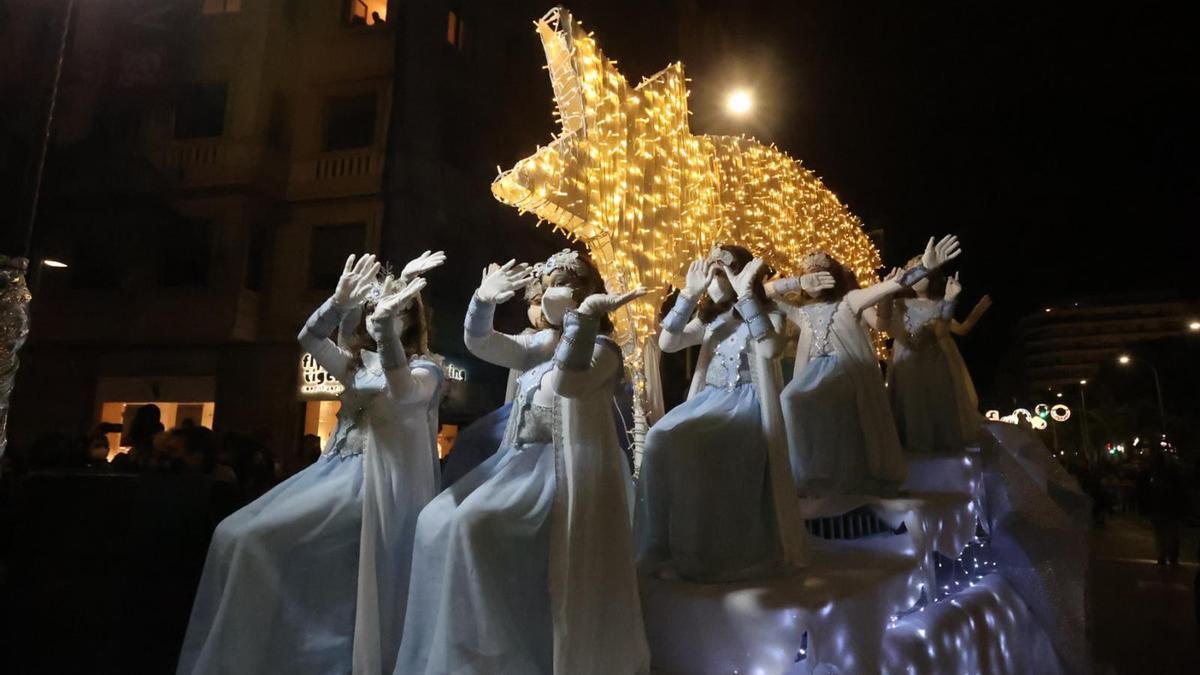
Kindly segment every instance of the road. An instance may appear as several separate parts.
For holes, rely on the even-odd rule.
[[[1104,529],[1093,529],[1090,539],[1091,572],[1090,615],[1093,656],[1097,675],[1200,673],[1200,632],[1194,606],[1193,585],[1198,569],[1197,560],[1198,532],[1194,529],[1184,529],[1181,565],[1175,569],[1157,566],[1152,530],[1146,520],[1123,514],[1111,517]]]

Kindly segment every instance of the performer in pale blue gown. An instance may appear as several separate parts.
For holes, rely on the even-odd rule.
[[[428,253],[407,266],[399,281],[375,279],[379,266],[372,255],[349,259],[334,295],[314,312],[298,336],[302,346],[344,385],[337,426],[320,460],[225,519],[216,529],[199,586],[177,670],[182,675],[209,673],[225,675],[368,673],[390,672],[399,646],[416,516],[437,491],[437,407],[443,372],[428,353],[426,320],[419,294],[426,282],[415,275],[441,264],[444,256]],[[342,316],[365,305],[367,317],[343,348],[329,339]]]
[[[517,383],[522,373],[515,370],[510,370],[504,405],[474,421],[460,431],[442,467],[442,486],[446,489],[497,452],[501,447],[505,431],[512,413],[512,402],[515,397]],[[630,453],[632,421],[631,387],[625,382],[614,398],[614,420],[622,450],[631,457]],[[525,288],[525,297],[527,304],[527,314],[531,327],[525,329],[524,333],[529,334],[550,328],[542,314],[541,307],[542,287],[540,278],[536,278]],[[533,266],[536,275],[541,263]]]
[[[860,289],[851,271],[823,252],[810,253],[801,264],[804,277],[783,279],[768,284],[768,293],[782,301],[799,291],[810,300],[786,306],[787,316],[800,330],[793,378],[783,390],[781,402],[797,490],[805,496],[855,495],[886,495],[894,493],[906,476],[906,465],[894,424],[876,354],[867,326],[884,329],[874,306],[907,288],[960,253],[956,238],[948,236],[935,245],[931,238],[924,257],[925,264],[903,273],[897,269],[882,282]]]
[[[611,415],[612,396],[623,371],[620,352],[608,336],[607,314],[645,291],[609,295],[591,263],[572,251],[555,254],[540,271],[546,287],[541,309],[552,328],[527,335],[505,335],[491,329],[495,304],[509,300],[530,278],[531,272],[511,262],[486,275],[473,297],[465,324],[465,342],[474,355],[504,367],[522,371],[502,449],[436,498],[422,511],[417,528],[407,618],[395,675],[538,675],[604,675],[648,672],[649,664],[633,563],[629,505],[631,486],[626,460],[617,443]]]
[[[690,398],[657,421],[647,434],[637,486],[635,525],[639,571],[708,583],[782,574],[803,562],[803,534],[786,452],[786,442],[775,432],[774,454],[769,438],[770,419],[778,420],[778,358],[783,353],[782,315],[766,313],[762,263],[741,246],[725,246],[714,249],[707,260],[697,260],[689,269],[686,285],[663,322],[659,346],[668,353],[699,344],[701,348]],[[777,421],[774,432],[783,431]]]
[[[895,298],[890,307],[880,303],[880,315],[891,319],[889,331],[895,340],[888,375],[889,395],[901,443],[910,452],[937,453],[962,453],[967,445],[976,442],[981,428],[981,418],[972,399],[972,385],[959,356],[950,334],[956,300],[961,288],[955,277],[952,283],[943,275],[935,274],[914,284],[910,297]],[[909,268],[920,262],[910,260]]]

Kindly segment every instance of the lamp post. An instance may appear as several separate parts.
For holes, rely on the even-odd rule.
[[[1160,441],[1165,441],[1166,437],[1166,421],[1160,377],[1156,367],[1151,362],[1144,360],[1139,361],[1146,365],[1150,370],[1154,378],[1155,388],[1160,417],[1161,436]],[[1123,366],[1128,365],[1134,360],[1128,354],[1123,354],[1118,357],[1118,363]]]

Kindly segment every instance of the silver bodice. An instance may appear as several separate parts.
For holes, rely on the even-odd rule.
[[[554,409],[552,405],[541,405],[534,403],[535,396],[541,386],[544,375],[553,367],[553,362],[547,362],[522,374],[517,385],[520,391],[516,401],[521,406],[514,410],[517,425],[515,442],[518,446],[524,445],[553,442]]]
[[[829,340],[835,313],[841,304],[836,302],[807,304],[799,309],[807,328],[811,331],[813,337],[810,343],[808,356],[810,359],[835,353],[834,352]]]
[[[731,390],[742,384],[751,383],[751,377],[748,352],[751,335],[747,324],[740,322],[730,334],[718,343],[710,360],[705,375],[705,385]]]

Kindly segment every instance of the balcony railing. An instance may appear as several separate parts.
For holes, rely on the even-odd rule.
[[[288,197],[292,199],[308,199],[376,193],[380,190],[384,161],[384,153],[374,148],[323,153],[312,158],[292,162],[289,176]]]

